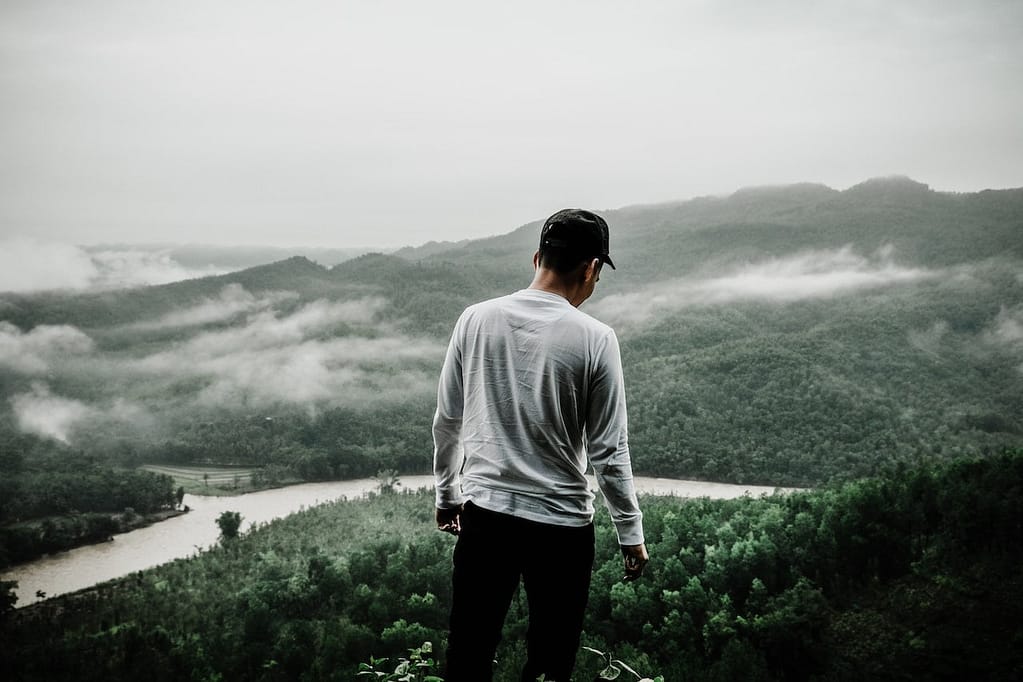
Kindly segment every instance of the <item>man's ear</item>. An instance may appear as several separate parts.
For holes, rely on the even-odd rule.
[[[539,265],[539,259],[540,253],[538,249],[534,254],[532,259],[534,270],[538,269]]]
[[[602,264],[600,258],[593,258],[587,265],[584,273],[584,277],[587,281],[592,280],[596,280],[599,276],[600,269]]]

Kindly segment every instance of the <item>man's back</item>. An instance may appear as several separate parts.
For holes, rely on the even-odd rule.
[[[611,328],[573,307],[563,296],[531,288],[469,307],[457,321],[448,351],[452,371],[442,375],[435,428],[450,419],[452,431],[460,430],[465,460],[461,475],[461,492],[479,506],[539,522],[578,527],[592,522],[593,497],[584,474],[591,460],[625,542],[637,539],[640,516],[631,487],[625,396],[617,340]],[[441,504],[461,502],[439,497]]]
[[[570,305],[564,298],[548,292],[525,290],[471,307],[455,332],[461,334],[464,407],[462,434],[466,457],[462,489],[484,507],[498,506],[508,512],[550,523],[555,515],[577,523],[587,523],[592,514],[591,497],[583,474],[586,468],[585,430],[591,379],[606,372],[608,340],[611,329]]]

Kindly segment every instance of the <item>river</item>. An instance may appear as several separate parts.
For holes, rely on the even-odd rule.
[[[301,509],[337,500],[342,497],[357,498],[377,488],[379,481],[371,479],[302,484],[236,496],[221,497],[185,495],[184,502],[192,511],[146,527],[114,536],[114,541],[81,547],[15,566],[0,574],[0,579],[18,581],[18,608],[39,601],[38,592],[49,597],[78,590],[179,558],[187,557],[208,548],[219,540],[219,531],[216,520],[223,511],[238,511],[243,518],[242,532],[252,526],[288,515]],[[785,489],[660,478],[636,477],[636,488],[641,493],[724,499],[748,495],[757,496]],[[434,485],[432,476],[403,476],[400,486],[412,490]]]

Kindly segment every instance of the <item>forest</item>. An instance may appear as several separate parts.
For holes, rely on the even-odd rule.
[[[597,516],[597,558],[582,644],[614,656],[642,674],[672,680],[1015,680],[1023,673],[1023,579],[1018,570],[1023,544],[1023,451],[917,466],[897,465],[871,477],[792,494],[722,500],[645,497],[641,500],[652,561],[642,580],[624,584],[612,526],[603,510]],[[442,660],[450,586],[450,555],[453,539],[432,529],[431,493],[394,493],[384,489],[367,500],[320,505],[221,542],[215,549],[74,594],[15,610],[2,600],[0,664],[11,679],[94,680],[353,680],[360,664],[385,658],[393,662],[429,641]],[[498,657],[497,679],[513,679],[524,655],[525,599],[514,598]],[[600,658],[583,649],[578,656],[577,680],[592,680],[604,664]]]
[[[58,448],[28,455],[32,465],[26,468],[24,451],[16,448],[17,441],[0,449],[4,475],[0,481],[0,568],[89,543],[106,541],[114,535],[168,517],[180,502],[170,477],[136,469],[113,468],[92,457]]]
[[[888,466],[986,455],[1023,444],[1023,189],[950,195],[905,178],[869,180],[842,193],[816,184],[742,190],[730,196],[608,211],[618,271],[606,274],[586,311],[614,326],[621,340],[628,395],[633,466],[641,474],[753,484],[811,486],[869,476]],[[452,324],[465,305],[528,285],[537,223],[494,238],[356,257],[328,268],[300,256],[223,275],[148,287],[80,293],[0,294],[0,546],[0,566],[57,545],[16,525],[44,520],[83,539],[102,535],[116,512],[167,507],[168,482],[136,469],[145,464],[231,465],[255,468],[257,485],[371,476],[382,470],[428,473],[436,379]],[[86,462],[90,475],[77,479],[73,462]],[[96,494],[93,482],[103,479],[111,493]]]

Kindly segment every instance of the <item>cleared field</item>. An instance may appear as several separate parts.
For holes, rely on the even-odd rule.
[[[169,475],[175,479],[176,483],[190,489],[195,490],[208,486],[224,489],[249,488],[252,483],[252,475],[258,469],[251,467],[214,467],[158,465],[149,464],[139,468],[157,473]]]

